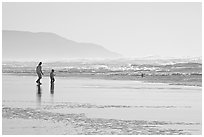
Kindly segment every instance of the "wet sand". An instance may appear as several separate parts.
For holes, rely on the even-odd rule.
[[[3,134],[98,134],[121,134],[125,135],[132,134],[155,135],[160,134],[164,135],[179,134],[201,134],[202,118],[202,104],[201,87],[192,87],[175,85],[161,84],[155,84],[132,81],[106,80],[99,80],[84,78],[57,78],[54,86],[54,90],[51,89],[48,77],[43,78],[41,86],[36,86],[35,81],[37,77],[29,76],[13,76],[3,75],[3,82],[2,86],[3,90],[2,97],[3,95],[3,106],[2,110],[3,116]],[[25,123],[25,126],[18,126],[19,122]],[[39,126],[38,123],[44,123],[44,126]],[[49,130],[53,128],[57,130]]]
[[[19,118],[4,118],[2,119],[3,131],[3,135],[64,135],[69,134],[73,135],[77,134],[77,132],[71,125],[65,124],[61,122],[57,122],[47,121],[39,119],[35,119],[27,118],[27,120],[25,116],[23,118],[17,117]]]

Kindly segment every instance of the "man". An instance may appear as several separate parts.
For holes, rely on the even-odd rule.
[[[36,72],[38,76],[38,78],[36,82],[36,83],[41,84],[40,82],[40,78],[41,79],[43,74],[42,69],[42,65],[41,67],[42,63],[41,61],[36,68]]]

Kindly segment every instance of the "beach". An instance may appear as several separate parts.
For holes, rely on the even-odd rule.
[[[202,2],[138,2],[134,1],[94,2],[57,2],[7,2],[3,0],[2,5],[2,118],[2,135],[157,135],[202,135],[202,38]]]
[[[139,134],[144,135],[198,135],[202,134],[202,87],[194,86],[174,85],[170,85],[166,83],[151,83],[129,80],[96,79],[87,77],[56,77],[56,82],[52,88],[50,84],[49,77],[43,77],[41,86],[37,86],[35,82],[37,78],[31,75],[13,75],[3,74],[2,79],[2,96],[3,100],[2,104],[3,126],[2,131],[4,135],[11,134],[60,134],[62,135],[67,134],[72,135],[77,134],[88,135],[128,135],[132,134],[139,135]]]

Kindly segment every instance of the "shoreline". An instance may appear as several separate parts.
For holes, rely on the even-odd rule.
[[[119,80],[124,81],[122,80],[132,81],[136,81],[146,83],[158,83],[172,85],[190,86],[195,87],[202,87],[202,75],[201,77],[201,81],[197,82],[191,82],[185,81],[187,82],[176,80],[178,81],[173,80],[169,80],[171,76],[146,76],[142,78],[139,76],[120,75],[110,75],[94,74],[76,73],[69,73],[65,74],[57,73],[57,76],[54,77],[58,78],[56,77],[73,78],[87,78],[96,79],[113,80]],[[37,78],[36,74],[32,73],[26,73],[28,72],[22,73],[6,73],[2,72],[2,75],[7,75],[24,76],[36,76]],[[178,79],[180,78],[178,77],[184,77],[182,76],[172,76],[174,77]],[[42,77],[48,77],[50,76],[46,74]]]

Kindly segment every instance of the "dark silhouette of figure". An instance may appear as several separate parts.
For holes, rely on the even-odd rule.
[[[54,69],[52,69],[50,75],[51,84],[54,83],[55,79],[54,78],[55,74],[54,73]]]
[[[37,100],[40,105],[41,102],[41,94],[42,96],[41,87],[39,83],[37,86]]]
[[[51,82],[50,89],[50,93],[53,94],[54,94],[54,82]]]
[[[41,79],[43,74],[42,69],[42,65],[41,67],[42,63],[41,61],[36,68],[36,72],[38,76],[38,80],[37,78],[36,83],[41,84],[40,82],[40,78]]]
[[[141,75],[142,79],[144,76],[143,72]]]

